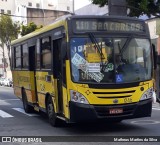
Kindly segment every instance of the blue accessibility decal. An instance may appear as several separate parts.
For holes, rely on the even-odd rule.
[[[123,82],[123,75],[122,74],[118,74],[117,76],[116,74],[116,82],[118,83]]]

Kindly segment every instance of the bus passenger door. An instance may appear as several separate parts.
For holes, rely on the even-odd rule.
[[[58,113],[63,114],[64,110],[63,105],[63,93],[62,88],[63,74],[62,76],[63,72],[62,67],[63,60],[61,60],[61,49],[62,37],[61,39],[53,40],[53,69],[54,79],[57,80],[57,88],[55,88],[56,92],[56,96],[55,96],[57,101],[58,101],[57,105]]]
[[[35,72],[35,68],[36,64],[35,66],[35,61],[32,60],[35,60],[35,46],[31,46],[29,49],[29,63],[30,71],[32,71],[33,72],[32,77],[34,78],[30,79],[34,81],[32,81],[33,85],[32,83],[31,88],[34,93],[34,103],[37,103],[38,100],[37,95],[36,83]]]

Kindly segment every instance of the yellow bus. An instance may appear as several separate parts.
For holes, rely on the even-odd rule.
[[[62,120],[68,123],[81,122],[108,121],[117,122],[126,119],[145,117],[151,116],[152,104],[153,85],[154,81],[153,76],[154,65],[153,60],[153,50],[151,46],[148,28],[144,21],[138,19],[125,17],[97,16],[71,16],[66,16],[41,29],[31,33],[12,42],[12,68],[14,87],[14,92],[16,96],[22,99],[24,110],[28,113],[33,110],[46,112],[52,126],[58,126],[61,119]]]

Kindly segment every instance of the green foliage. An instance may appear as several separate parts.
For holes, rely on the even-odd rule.
[[[38,27],[34,22],[29,23],[27,26],[22,25],[22,29],[21,34],[23,36],[28,34],[38,29],[44,27],[42,25]]]
[[[127,4],[127,7],[130,8],[130,14],[128,15],[133,16],[137,16],[137,17],[143,14],[145,14],[149,16],[149,18],[152,14],[153,15],[157,16],[157,13],[160,13],[160,0],[126,0]],[[101,7],[102,7],[108,4],[108,0],[89,0],[94,4],[96,4],[100,6]]]
[[[12,40],[17,39],[19,32],[20,28],[18,23],[12,21],[11,17],[6,15],[2,15],[0,18],[0,32],[1,36],[0,34],[0,39],[2,42],[2,43],[6,44],[7,41],[11,42]]]
[[[0,39],[1,43],[6,45],[7,46],[9,61],[10,59],[10,55],[11,41],[18,38],[18,35],[20,31],[20,27],[18,23],[12,21],[11,17],[7,15],[1,15],[0,20]]]

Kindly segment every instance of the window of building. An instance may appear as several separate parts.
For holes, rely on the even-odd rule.
[[[51,69],[51,38],[49,37],[44,37],[46,38],[42,38],[41,41],[41,61],[42,63],[41,68],[46,69]]]
[[[39,8],[40,6],[40,4],[38,3],[36,3],[36,7]]]
[[[7,14],[11,14],[11,10],[7,10]]]
[[[28,54],[28,48],[27,44],[23,44],[25,45],[22,45],[22,68],[28,68],[29,65],[28,61],[29,63]]]
[[[54,4],[50,4],[49,2],[48,6],[52,7],[53,5]]]
[[[1,13],[4,14],[4,9],[1,9]]]
[[[32,6],[32,3],[30,2],[29,1],[28,6]]]
[[[67,11],[71,10],[70,9],[69,5],[68,7],[67,5]]]
[[[21,68],[21,46],[17,46],[15,49],[15,68]]]

